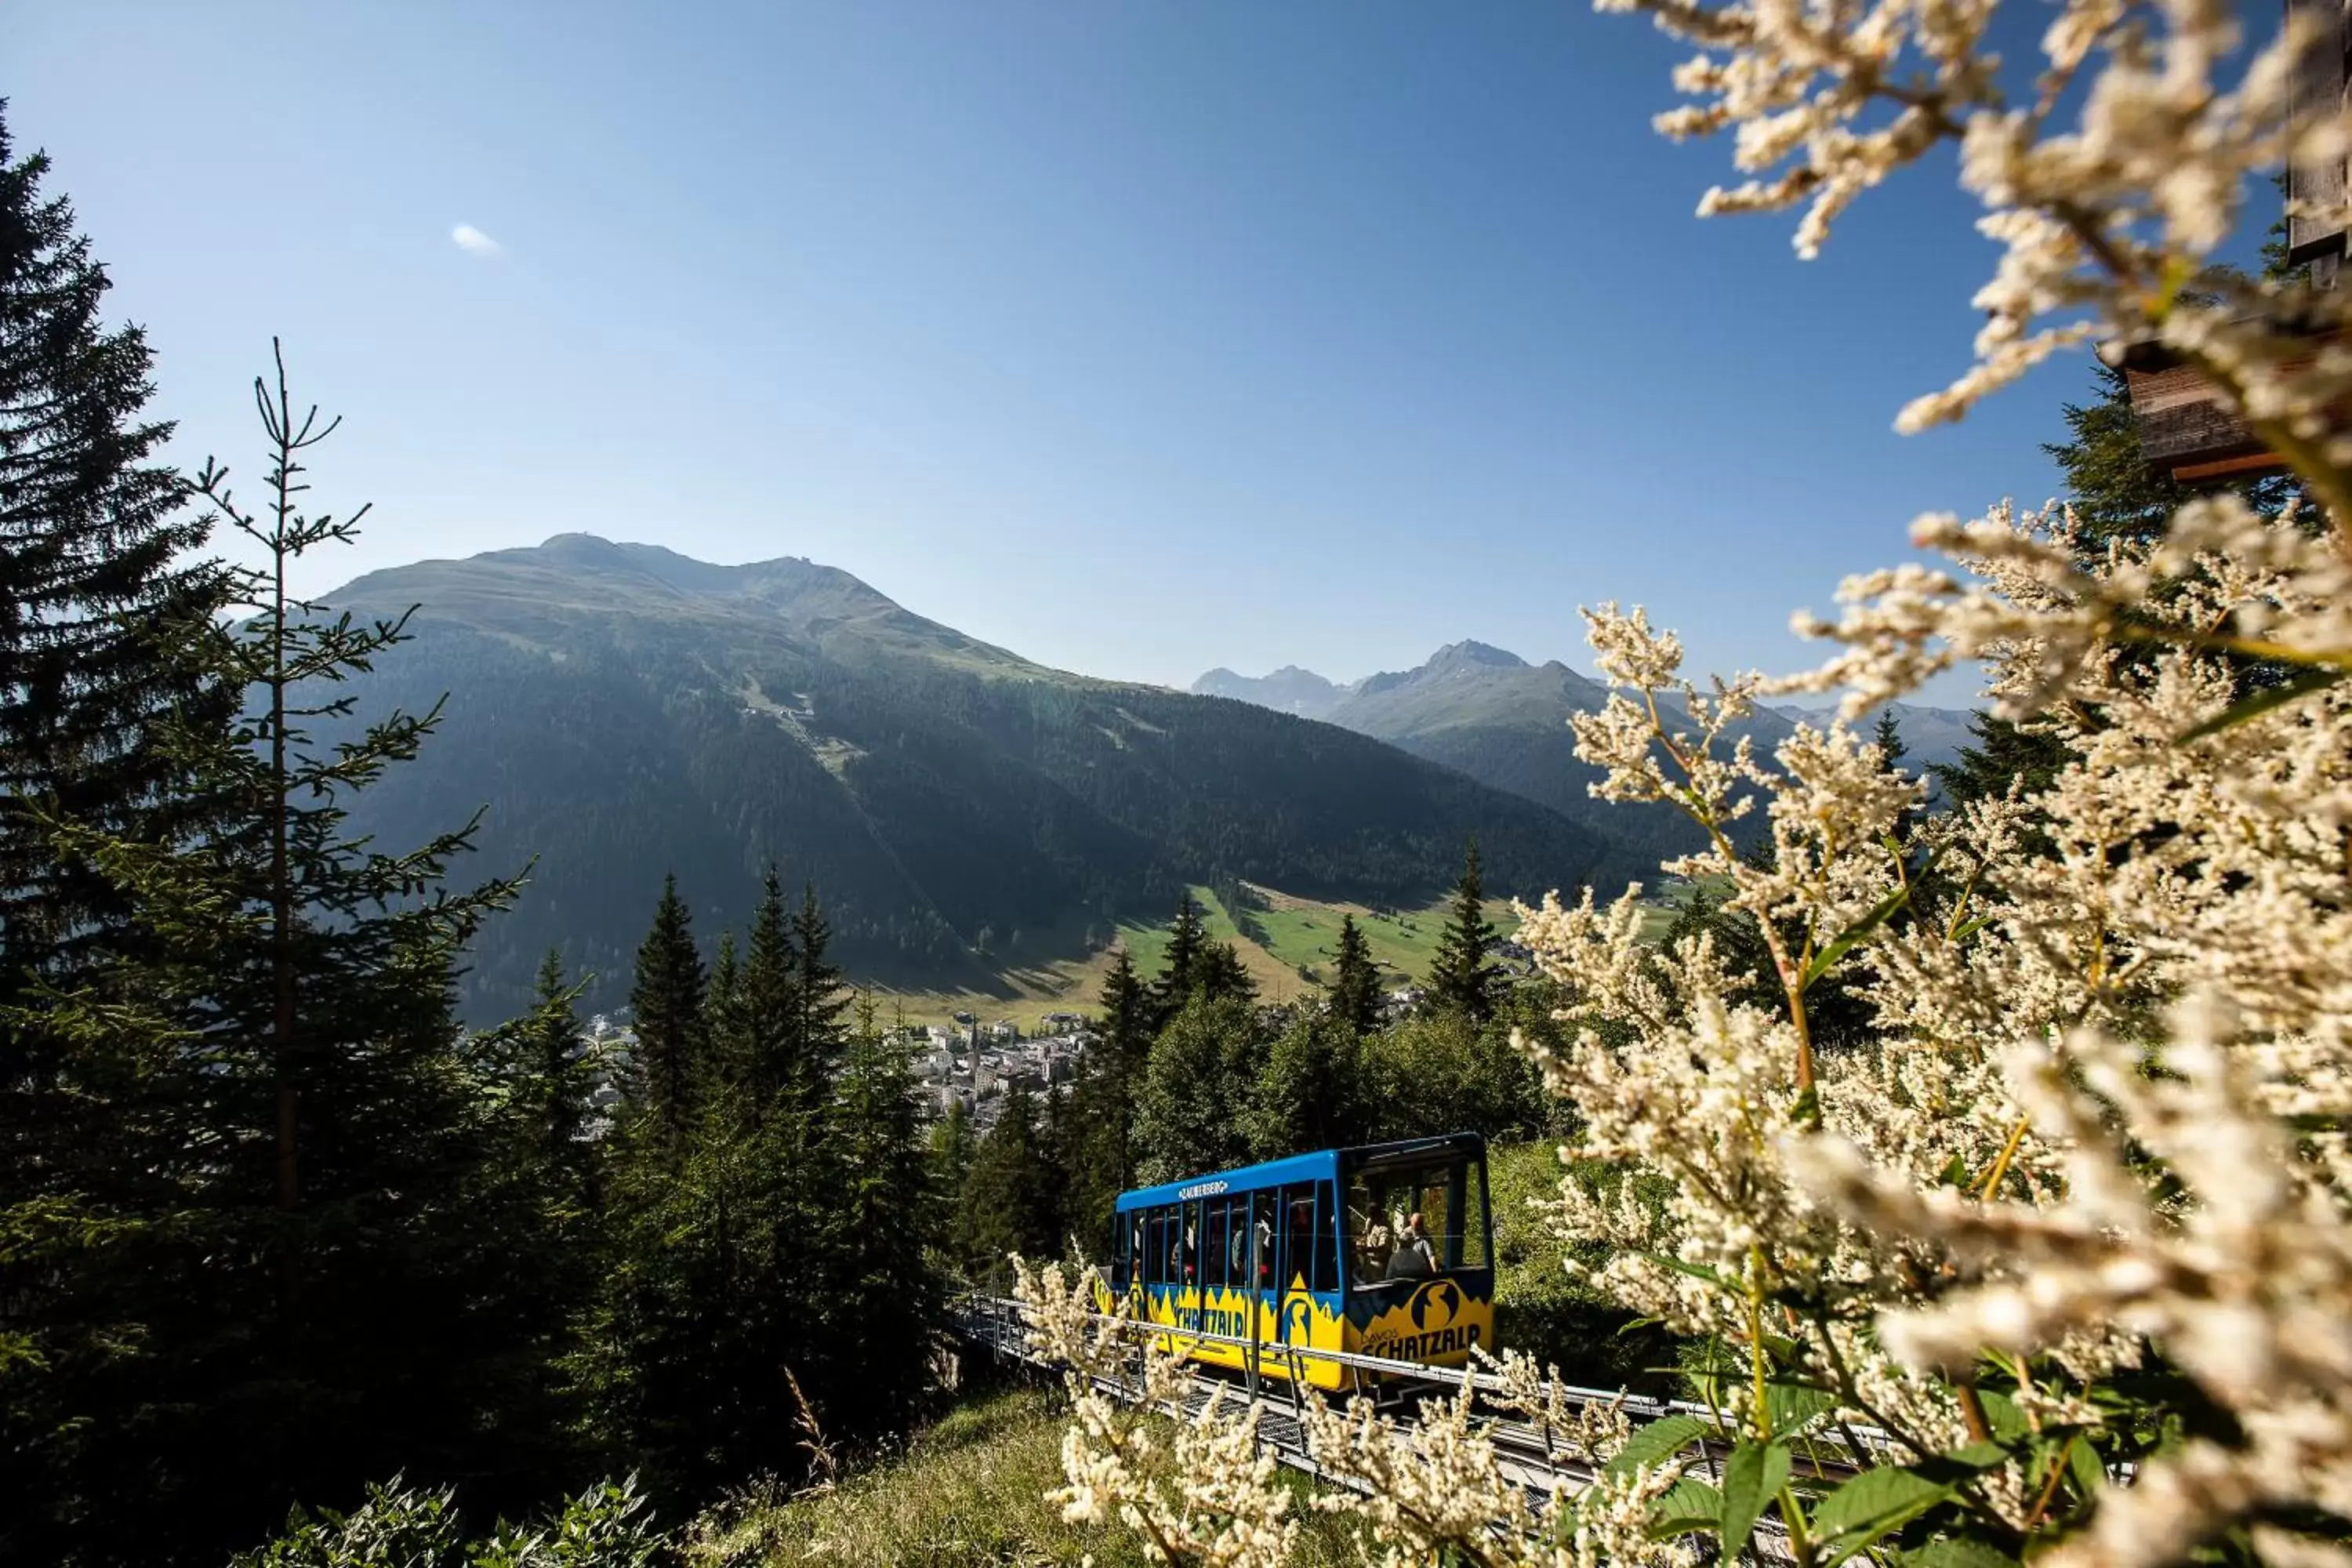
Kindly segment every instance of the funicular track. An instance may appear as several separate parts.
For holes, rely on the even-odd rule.
[[[1193,1365],[1179,1409],[1162,1406],[1170,1416],[1195,1416],[1222,1392],[1229,1408],[1255,1410],[1255,1438],[1285,1466],[1328,1484],[1353,1484],[1317,1462],[1301,1419],[1303,1394],[1300,1380],[1267,1373],[1254,1380]],[[1465,1379],[1483,1405],[1482,1426],[1505,1476],[1523,1490],[1530,1508],[1555,1495],[1579,1492],[1594,1479],[1591,1466],[1556,1450],[1541,1426],[1496,1409],[1493,1402],[1507,1392],[1501,1377],[1476,1372]],[[1264,1342],[1257,1348],[1267,1366],[1293,1358],[1347,1368],[1363,1375],[1366,1397],[1408,1416],[1423,1398],[1456,1396],[1465,1374],[1435,1370],[1420,1363],[1333,1351],[1297,1352]],[[1053,1369],[1059,1364],[1032,1345],[1023,1308],[1009,1298],[969,1295],[953,1304],[953,1322],[961,1339],[1005,1362]],[[1714,1421],[1717,1415],[1705,1405],[1564,1384],[1547,1385],[1571,1406],[1618,1405],[1636,1427],[1679,1413]],[[1136,1336],[1139,1351],[1146,1339],[1251,1348],[1245,1339],[1201,1331],[1178,1331],[1122,1318],[1114,1320]],[[1727,1447],[1708,1439],[1686,1473],[1717,1482]],[[1753,1548],[1769,1560],[1786,1557],[1785,1540],[1768,1520],[1759,1523]],[[1130,1404],[1139,1399],[1139,1382],[1096,1378],[1097,1388]],[[1853,1472],[1851,1465],[1826,1458],[1818,1463],[1822,1479],[1835,1481]]]

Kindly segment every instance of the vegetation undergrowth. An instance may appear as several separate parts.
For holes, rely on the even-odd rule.
[[[1055,1389],[1021,1388],[983,1395],[955,1408],[915,1437],[905,1453],[824,1489],[793,1495],[774,1489],[752,1490],[700,1519],[688,1531],[682,1555],[693,1568],[740,1568],[809,1562],[856,1565],[1075,1563],[1088,1561],[1110,1568],[1149,1562],[1139,1540],[1120,1528],[1067,1522],[1045,1495],[1061,1482],[1061,1442],[1068,1405]],[[1306,1568],[1354,1561],[1347,1535],[1338,1521],[1307,1510],[1302,1495],[1291,1510],[1308,1523],[1293,1563]],[[1290,1479],[1303,1495],[1308,1484],[1295,1476]]]

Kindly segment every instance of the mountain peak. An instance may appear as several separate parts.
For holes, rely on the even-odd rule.
[[[1467,639],[1442,647],[1424,665],[1423,668],[1432,671],[1464,668],[1472,666],[1507,668],[1526,668],[1528,662],[1516,654],[1478,641]]]

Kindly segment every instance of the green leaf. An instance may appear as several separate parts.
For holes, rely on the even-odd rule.
[[[1956,1152],[1937,1177],[1938,1184],[1962,1188],[1971,1185],[1969,1168],[1961,1155]]]
[[[1656,1464],[1709,1432],[1709,1424],[1699,1415],[1681,1412],[1650,1423],[1633,1431],[1619,1452],[1602,1468],[1603,1475],[1626,1475],[1639,1468]]]
[[[1884,900],[1816,953],[1801,975],[1799,991],[1808,990],[1853,948],[1908,903],[1915,883],[1907,882],[1890,892]],[[1933,866],[1932,854],[1919,870],[1922,876]]]
[[[2075,1485],[2084,1500],[2095,1498],[2107,1482],[2107,1474],[2096,1450],[2088,1439],[2079,1435],[2071,1440],[2067,1458]]]
[[[2352,668],[2306,668],[2278,686],[2261,689],[2237,702],[2220,714],[2192,727],[2176,737],[2176,743],[2183,744],[2208,737],[2352,677]]]
[[[1636,1255],[1661,1267],[1693,1277],[1722,1289],[1731,1290],[1737,1288],[1717,1270],[1685,1261],[1665,1253],[1643,1252]]]
[[[2006,1459],[2008,1451],[1995,1443],[1975,1444],[1952,1455],[1932,1458],[1906,1467],[1885,1467],[1861,1472],[1831,1492],[1815,1511],[1811,1524],[1815,1540],[1830,1552],[1822,1568],[1832,1568],[1885,1534],[1947,1500],[1961,1483]]]
[[[1964,942],[1994,922],[1996,916],[1987,915],[1970,920],[1960,926],[1952,934],[1952,940],[1956,943]]]
[[[1915,1549],[1891,1551],[1889,1555],[1897,1568],[2014,1568],[2018,1560],[1984,1542],[1969,1539],[1939,1538]]]
[[[1979,1387],[1977,1393],[1997,1438],[2005,1443],[2015,1443],[2024,1439],[2031,1430],[2031,1425],[2011,1395],[1992,1388]]]
[[[1759,1515],[1786,1480],[1790,1468],[1790,1453],[1783,1444],[1765,1444],[1741,1442],[1727,1458],[1723,1468],[1721,1532],[1724,1563],[1734,1563],[1744,1550]]]
[[[1801,1384],[1773,1382],[1767,1388],[1766,1414],[1773,1436],[1783,1436],[1802,1427],[1835,1407],[1836,1398],[1825,1391]]]
[[[1653,1539],[1662,1541],[1686,1534],[1717,1531],[1723,1512],[1723,1495],[1713,1485],[1685,1475],[1653,1501],[1649,1534]]]

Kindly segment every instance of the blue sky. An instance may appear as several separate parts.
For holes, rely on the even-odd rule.
[[[1840,574],[1900,560],[1913,514],[2046,495],[2060,403],[2088,389],[2086,359],[2049,368],[1954,429],[1899,438],[1895,409],[1962,369],[1991,252],[1942,161],[1862,204],[1818,262],[1793,258],[1788,218],[1696,220],[1698,195],[1728,169],[1722,144],[1675,148],[1648,130],[1677,49],[1643,23],[1558,5],[912,2],[679,6],[76,4],[16,10],[1,90],[20,150],[44,146],[115,279],[114,310],[148,326],[184,457],[218,451],[252,482],[261,468],[245,387],[281,333],[302,393],[347,418],[316,467],[321,502],[377,508],[362,543],[318,560],[310,591],[376,567],[593,531],[726,562],[802,554],[850,570],[911,608],[1056,666],[1177,685],[1220,663],[1253,674],[1293,661],[1339,678],[1406,666],[1465,636],[1587,667],[1575,606],[1614,596],[1682,629],[1701,668],[1793,668],[1811,657],[1785,629],[1792,608],[1827,609]],[[496,255],[452,240],[461,224],[497,242]]]

